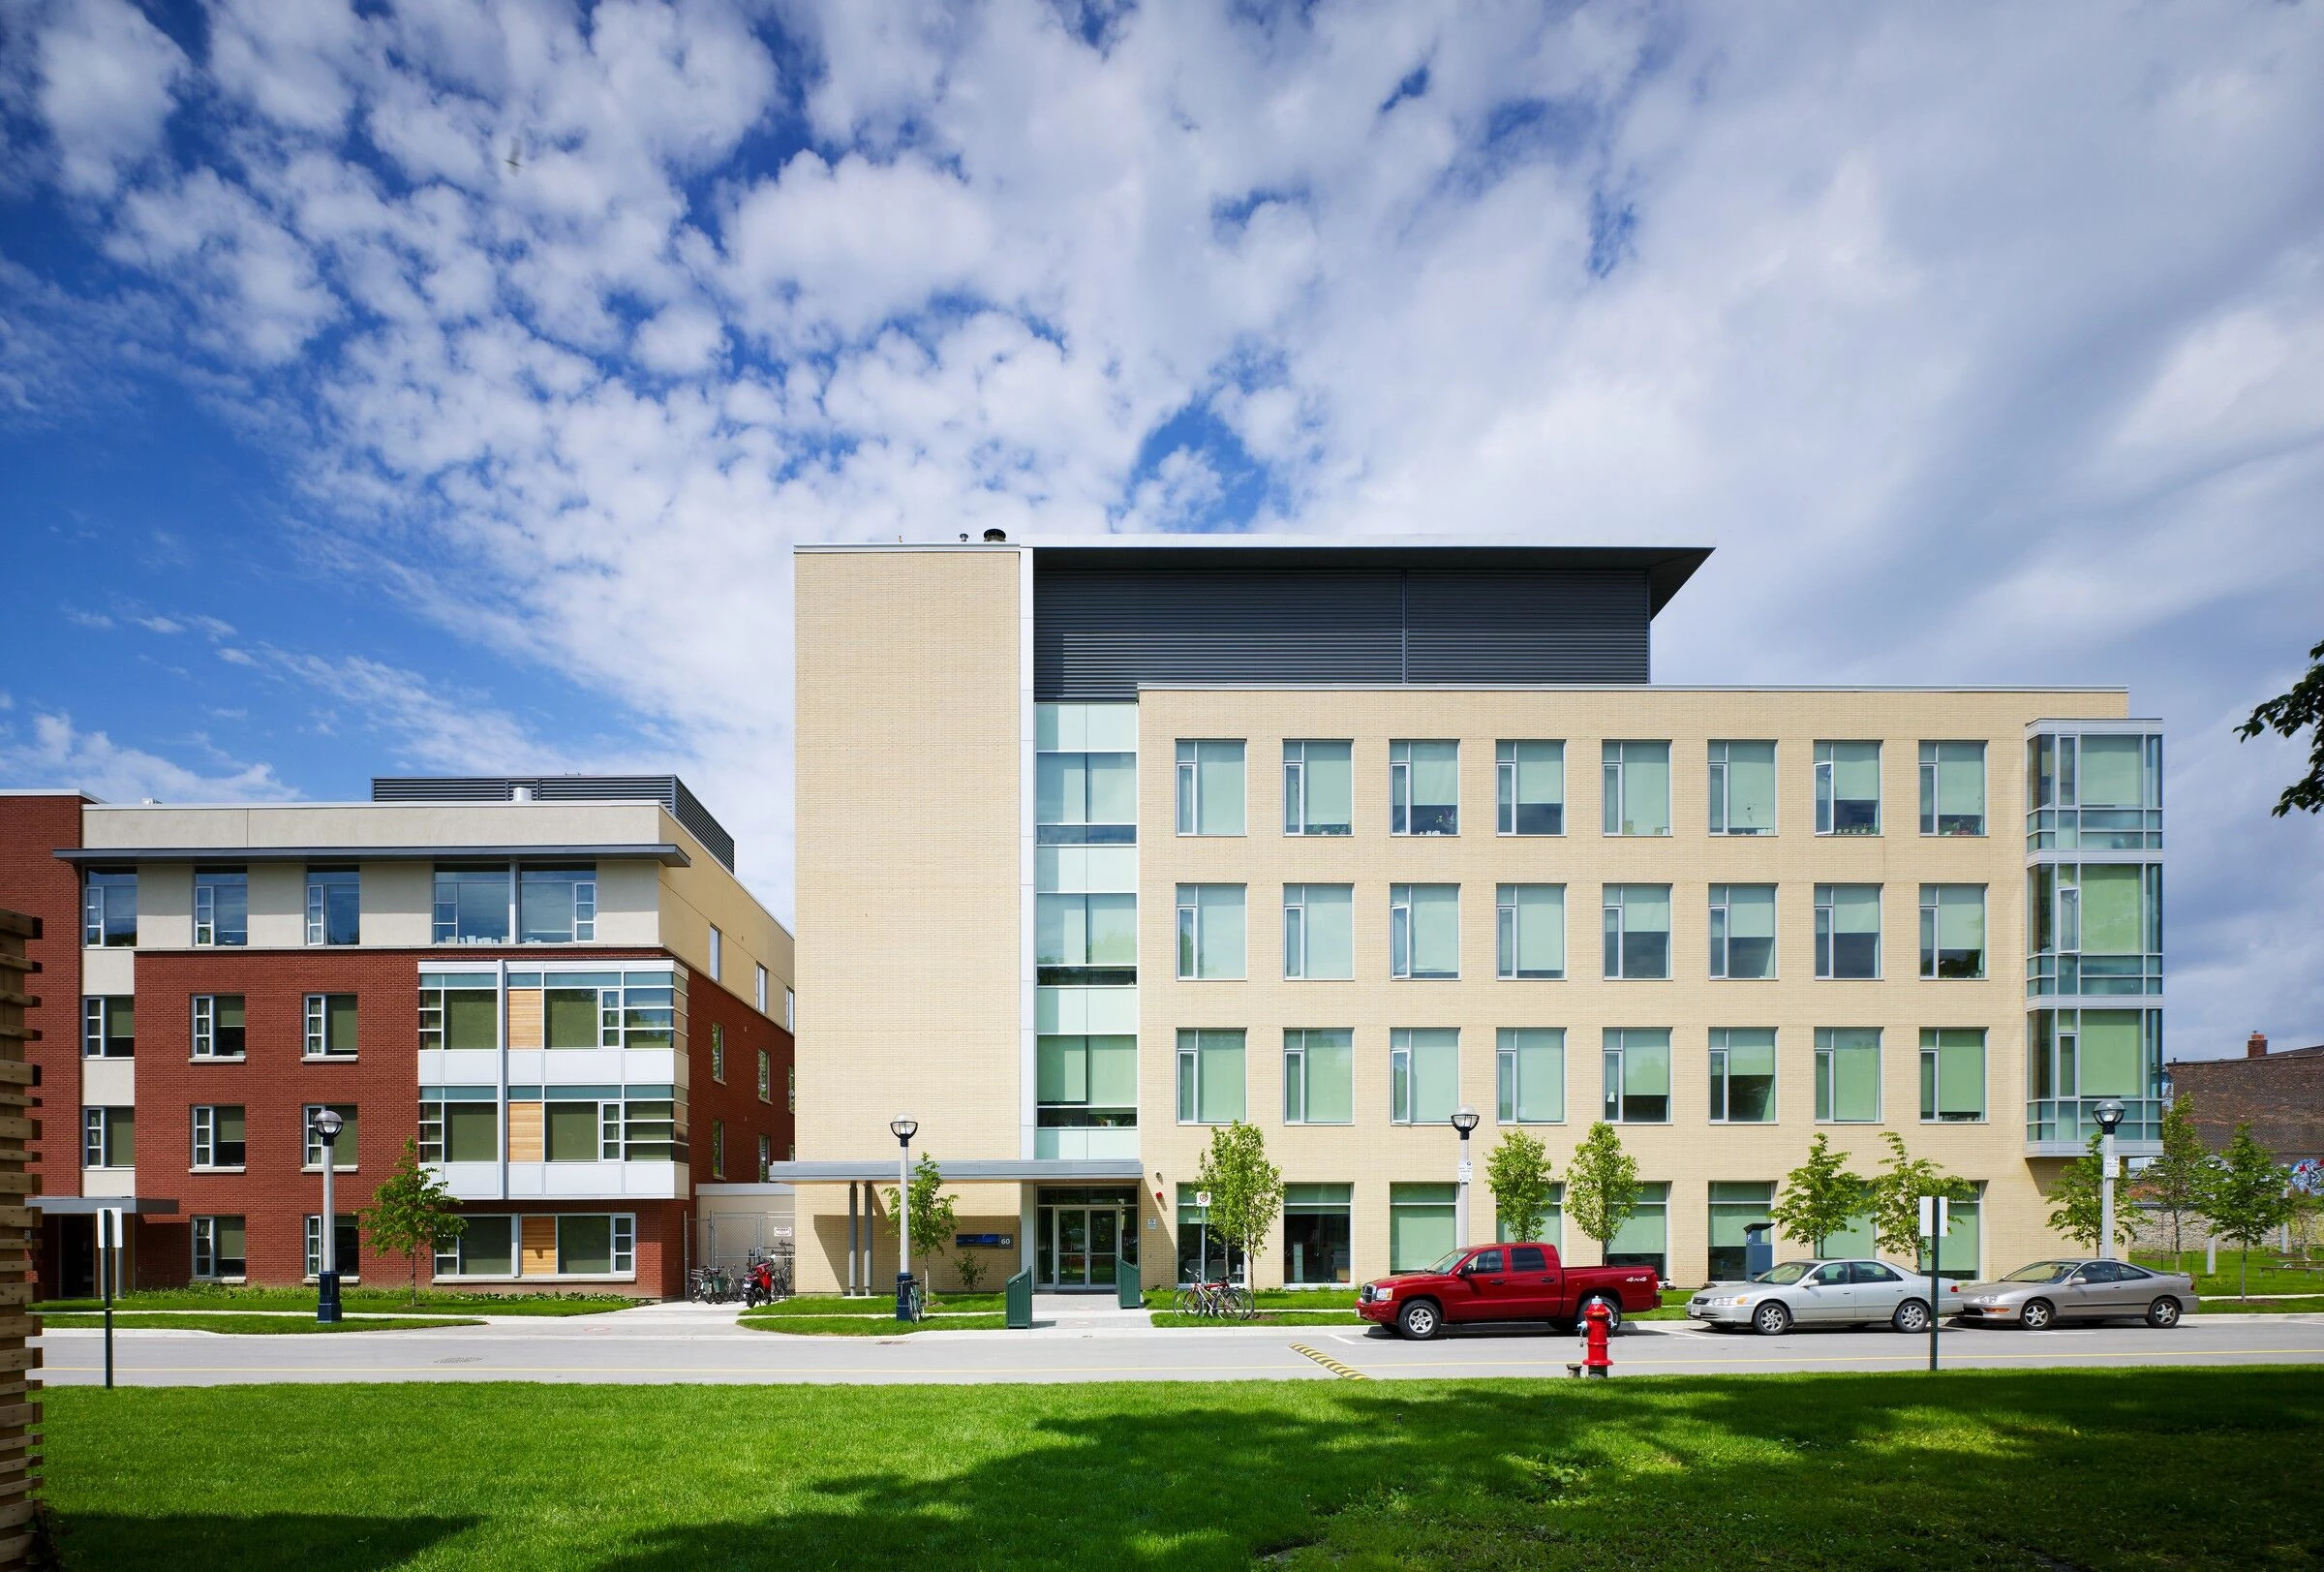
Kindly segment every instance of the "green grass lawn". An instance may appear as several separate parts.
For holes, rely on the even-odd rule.
[[[2324,1300],[2303,1298],[2275,1300],[2254,1297],[2248,1300],[2228,1299],[2205,1299],[2198,1304],[2198,1314],[2292,1313],[2324,1315]]]
[[[153,1312],[115,1315],[116,1330],[187,1330],[231,1335],[271,1335],[326,1334],[485,1325],[477,1319],[435,1317],[418,1318],[380,1316],[321,1323],[308,1316],[238,1313]],[[46,1328],[102,1328],[103,1314],[50,1313],[44,1316]]]
[[[342,1289],[342,1308],[347,1311],[570,1316],[629,1309],[647,1302],[629,1296],[580,1293],[495,1294],[421,1288],[414,1308],[410,1289],[357,1286]],[[115,1309],[211,1311],[314,1310],[317,1290],[312,1287],[234,1286],[193,1286],[183,1288],[138,1290],[115,1299]],[[100,1310],[103,1302],[89,1298],[49,1301],[31,1307],[38,1313]]]
[[[386,1569],[590,1567],[655,1572],[770,1566],[1218,1568],[1475,1568],[1721,1567],[2190,1569],[2324,1565],[2324,1501],[2311,1464],[2324,1440],[2324,1369],[2299,1368],[1849,1374],[1480,1383],[1153,1383],[923,1387],[689,1387],[446,1384],[49,1390],[44,1473],[73,1568]]]
[[[1006,1319],[1004,1313],[948,1314],[907,1324],[895,1321],[892,1307],[885,1316],[858,1315],[781,1315],[747,1314],[739,1322],[750,1330],[804,1336],[885,1337],[934,1331],[978,1331],[1005,1329]]]
[[[2197,1294],[2206,1297],[2232,1297],[2239,1293],[2239,1280],[2235,1252],[2222,1248],[2218,1259],[2221,1270],[2216,1275],[2203,1274],[2204,1252],[2185,1251],[2174,1265],[2168,1253],[2132,1252],[2134,1263],[2156,1270],[2190,1272]],[[2272,1250],[2265,1258],[2255,1250],[2249,1263],[2248,1292],[2253,1295],[2324,1294],[2324,1270],[2309,1271],[2275,1266]]]

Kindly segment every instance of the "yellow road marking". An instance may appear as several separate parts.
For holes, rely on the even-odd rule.
[[[1369,1378],[1361,1372],[1326,1355],[1315,1348],[1302,1343],[1290,1344],[1293,1351],[1307,1357],[1341,1378],[1361,1381]]]

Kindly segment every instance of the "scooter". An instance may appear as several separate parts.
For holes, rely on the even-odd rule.
[[[746,1309],[773,1302],[776,1296],[773,1273],[770,1264],[762,1261],[754,1264],[749,1268],[746,1278],[745,1292]]]

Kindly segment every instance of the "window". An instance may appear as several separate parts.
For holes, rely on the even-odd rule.
[[[2161,846],[2161,737],[2156,734],[2042,735],[2028,739],[2028,849],[2158,849]]]
[[[1708,830],[1713,835],[1757,836],[1776,833],[1776,782],[1775,744],[1771,741],[1713,741],[1708,744]]]
[[[711,1165],[714,1178],[722,1180],[725,1176],[725,1127],[723,1122],[713,1120],[711,1126]]]
[[[1774,1199],[1775,1184],[1766,1182],[1713,1182],[1709,1186],[1709,1277],[1712,1281],[1740,1281],[1746,1278],[1747,1228],[1752,1224],[1771,1223],[1770,1210]]]
[[[192,1108],[192,1165],[197,1168],[242,1168],[246,1159],[245,1116],[243,1107],[238,1105],[197,1105]]]
[[[1715,1123],[1774,1123],[1776,1119],[1776,1030],[1725,1028],[1709,1031],[1709,1069],[1710,1120]]]
[[[519,939],[523,943],[557,943],[593,940],[597,896],[596,870],[593,864],[569,867],[526,866],[519,873]],[[714,977],[716,970],[714,940]]]
[[[1557,1247],[1562,1239],[1563,1183],[1551,1183],[1547,1188],[1547,1205],[1538,1232],[1531,1237],[1543,1243]],[[1510,1243],[1514,1237],[1506,1219],[1501,1218],[1496,1208],[1494,1236],[1499,1242]],[[1535,1252],[1519,1250],[1513,1255],[1513,1262],[1523,1262],[1526,1256]],[[1535,1265],[1513,1266],[1513,1270],[1537,1270]],[[1540,1261],[1538,1270],[1546,1270],[1546,1261]]]
[[[309,1058],[350,1058],[357,1053],[357,996],[351,994],[310,994],[305,997],[305,1056]]]
[[[1246,975],[1245,886],[1238,884],[1181,884],[1177,887],[1178,955],[1177,975],[1182,979],[1240,979]]]
[[[626,1099],[622,1105],[622,1146],[618,1153],[612,1148],[610,1130],[606,1136],[605,1161],[619,1155],[625,1161],[684,1162],[688,1155],[683,1101],[677,1098],[675,1086],[630,1085],[625,1089]],[[609,1121],[613,1111],[608,1104],[603,1116]]]
[[[1817,834],[1874,835],[1880,834],[1880,742],[1819,742],[1815,744],[1816,827]]]
[[[1450,979],[1459,975],[1458,884],[1397,884],[1391,888],[1391,977],[1419,979]]]
[[[248,944],[248,904],[247,874],[241,869],[197,869],[194,878],[194,944],[200,946],[239,946]]]
[[[354,1214],[339,1214],[335,1217],[333,1264],[344,1281],[359,1281],[360,1254],[359,1218]],[[318,1215],[307,1215],[304,1219],[305,1245],[305,1274],[311,1279],[320,1277],[321,1269],[321,1218]]]
[[[129,1168],[135,1164],[135,1106],[84,1106],[83,1111],[83,1166],[93,1168]]]
[[[192,997],[192,1057],[196,1059],[237,1060],[244,1058],[246,1037],[244,996],[231,995],[197,995]]]
[[[713,1080],[723,1084],[725,1078],[725,1065],[726,1062],[724,1026],[714,1022],[711,1026],[711,1071]]]
[[[1881,886],[1819,884],[1815,887],[1816,974],[1819,978],[1876,979],[1880,976]]]
[[[1354,1056],[1351,1029],[1284,1031],[1283,1115],[1284,1124],[1352,1124],[1353,1117]]]
[[[434,1267],[436,1277],[514,1277],[517,1271],[516,1242],[518,1218],[505,1215],[469,1215],[462,1219],[464,1225],[454,1239],[437,1247]]]
[[[1979,1196],[1966,1200],[1952,1200],[1948,1207],[1948,1226],[1942,1242],[1942,1250],[1935,1263],[1938,1277],[1954,1280],[1978,1280],[1981,1277],[1981,1203],[1983,1185],[1978,1185]],[[1923,1240],[1918,1248],[1918,1269],[1925,1278],[1933,1262],[1927,1241]]]
[[[132,1058],[135,1051],[135,996],[101,996],[83,998],[83,1054],[90,1058]]]
[[[2081,1143],[2098,1131],[2094,1111],[2097,1101],[2111,1096],[2126,1102],[2126,1114],[2117,1133],[2125,1140],[2158,1140],[2162,1106],[2162,1012],[2157,1009],[2085,1008],[2032,1010],[2028,1023],[2029,1140]]]
[[[353,867],[308,867],[306,879],[305,911],[305,942],[310,945],[353,945],[360,941],[360,871]]]
[[[1497,887],[1497,972],[1502,979],[1557,979],[1565,976],[1565,887],[1558,884],[1504,884]]]
[[[1666,741],[1607,742],[1603,744],[1603,830],[1608,836],[1667,836],[1670,832],[1669,744]]]
[[[1951,979],[1982,978],[1985,974],[1985,886],[1963,884],[1923,884],[1920,888],[1920,977]]]
[[[1284,828],[1287,835],[1346,837],[1352,833],[1352,744],[1348,741],[1291,740],[1284,743]]]
[[[1134,1034],[1042,1034],[1036,1038],[1036,1092],[1038,1126],[1048,1128],[1134,1128],[1137,1124],[1137,1040]]]
[[[1666,1182],[1649,1182],[1640,1185],[1636,1210],[1605,1247],[1605,1264],[1610,1266],[1643,1266],[1653,1268],[1659,1276],[1667,1277],[1667,1207],[1669,1185]]]
[[[497,1162],[500,1156],[501,1105],[497,1087],[421,1088],[418,1133],[419,1157],[422,1162]]]
[[[92,870],[84,876],[84,945],[95,947],[134,947],[137,938],[137,876],[134,870]]]
[[[782,990],[782,1012],[781,1023],[785,1032],[796,1032],[796,998],[795,991],[787,985]]]
[[[797,1109],[796,1089],[796,1064],[786,1067],[786,1111],[795,1115]]]
[[[1177,745],[1177,834],[1238,836],[1245,834],[1245,743],[1240,740],[1179,740]]]
[[[1604,885],[1604,975],[1607,978],[1668,979],[1670,972],[1670,886],[1665,884]]]
[[[1352,1185],[1313,1183],[1286,1185],[1283,1203],[1284,1280],[1287,1285],[1346,1284],[1352,1279]]]
[[[2162,993],[2162,867],[2158,864],[2114,863],[2042,863],[2029,870],[2028,918],[2030,930],[2028,992],[2034,995],[2135,995]]]
[[[1881,1031],[1877,1029],[1818,1028],[1816,1033],[1816,1121],[1829,1123],[1877,1123],[1881,1117]]]
[[[1207,1226],[1207,1213],[1196,1204],[1197,1186],[1181,1183],[1177,1190],[1177,1267],[1180,1283],[1223,1280],[1241,1281],[1247,1274],[1244,1254],[1239,1247],[1230,1246]]]
[[[1287,978],[1314,980],[1344,980],[1353,978],[1352,885],[1343,884],[1284,885],[1284,974]]]
[[[1245,1116],[1245,1033],[1240,1030],[1180,1030],[1177,1034],[1177,1109],[1179,1123],[1221,1125],[1237,1122]]]
[[[511,931],[511,872],[505,865],[439,865],[434,870],[432,942],[439,944],[469,943],[506,944]]]
[[[1920,1033],[1921,1120],[1925,1123],[1981,1123],[1986,1117],[1985,1032],[1981,1029],[1923,1029]]]
[[[1391,1034],[1391,1123],[1427,1125],[1445,1123],[1459,1106],[1458,1029],[1394,1029]]]
[[[1667,1029],[1605,1029],[1603,1033],[1604,1119],[1616,1123],[1668,1123],[1670,1119],[1670,1034]]]
[[[771,1136],[762,1133],[758,1138],[758,1157],[756,1178],[758,1183],[768,1183],[771,1178],[771,1166],[773,1159],[773,1145]]]
[[[1517,1029],[1502,1027],[1496,1034],[1497,1121],[1502,1124],[1562,1124],[1566,1117],[1565,1089],[1565,1031],[1557,1028]]]
[[[1560,835],[1564,833],[1565,748],[1564,742],[1504,740],[1496,744],[1497,833],[1504,835]]]
[[[1036,896],[1036,957],[1040,983],[1052,985],[1126,985],[1136,980],[1136,895],[1131,893],[1083,894],[1043,893]]]
[[[192,1218],[192,1277],[200,1279],[237,1279],[246,1276],[247,1266],[245,1218],[239,1216],[199,1216]]]
[[[1920,833],[1925,836],[1981,836],[1985,834],[1986,745],[1981,741],[1922,741],[1919,746]]]
[[[419,1047],[423,1050],[497,1050],[500,1045],[500,996],[496,977],[490,973],[422,973],[419,979]]]
[[[617,1161],[624,1156],[624,1103],[622,1087],[559,1085],[539,1089],[543,1103],[543,1160],[553,1163]]]
[[[759,1101],[772,1103],[772,1058],[769,1052],[763,1049],[758,1051],[757,1097]]]
[[[1396,1272],[1423,1270],[1458,1247],[1454,1184],[1391,1184],[1390,1187],[1390,1271]]]
[[[1391,834],[1398,835],[1453,835],[1457,833],[1458,750],[1457,741],[1391,741],[1390,748]]]
[[[346,1170],[357,1167],[357,1108],[353,1104],[331,1105],[343,1121],[342,1128],[332,1145],[334,1170]],[[325,1105],[307,1105],[301,1114],[304,1136],[304,1167],[320,1170],[323,1162],[323,1143],[316,1127],[316,1119]]]
[[[713,924],[708,931],[708,971],[714,981],[719,980],[722,974],[722,959],[723,940],[722,931]]]
[[[1037,837],[1041,846],[1135,845],[1137,837],[1137,705],[1041,704],[1036,706],[1037,789]]]
[[[1711,884],[1709,894],[1710,976],[1737,980],[1767,980],[1776,977],[1775,909],[1776,888],[1772,885]]]
[[[770,1004],[769,986],[769,972],[764,965],[754,965],[754,1004],[759,1013],[763,1015],[768,1013]]]

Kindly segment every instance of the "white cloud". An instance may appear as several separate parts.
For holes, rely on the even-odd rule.
[[[0,781],[18,787],[81,790],[107,801],[231,802],[287,800],[295,796],[267,764],[217,758],[218,771],[206,773],[143,751],[115,744],[105,731],[76,729],[68,714],[34,714],[28,732],[0,726]]]
[[[39,106],[57,152],[60,184],[76,193],[101,197],[111,194],[123,172],[155,150],[173,106],[172,89],[189,66],[180,48],[125,0],[72,0],[60,7],[38,35]]]

